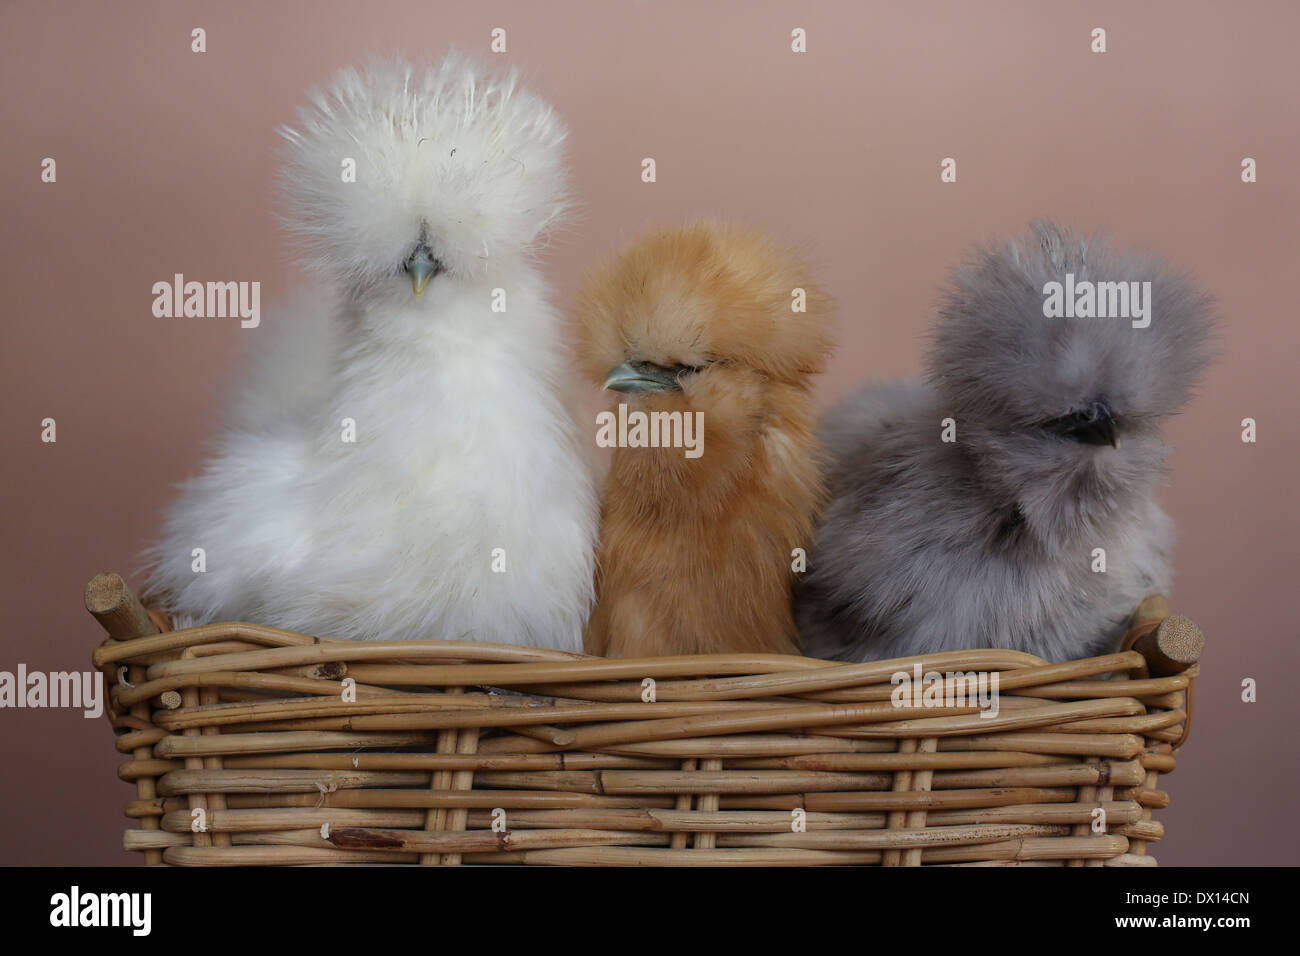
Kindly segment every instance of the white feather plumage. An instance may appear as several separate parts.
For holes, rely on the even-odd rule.
[[[567,371],[546,284],[530,258],[538,238],[564,211],[563,127],[550,108],[508,79],[484,79],[469,63],[453,58],[420,74],[400,64],[343,73],[298,116],[284,176],[292,230],[303,240],[309,263],[332,286],[329,295],[268,319],[275,339],[261,349],[210,460],[168,514],[161,542],[150,553],[150,593],[184,623],[244,620],[325,636],[359,639],[469,639],[578,650],[591,599],[596,506],[590,475],[560,389]],[[418,299],[400,266],[421,239],[444,267]],[[356,443],[342,441],[344,418],[356,421]],[[194,548],[206,552],[206,572],[191,570]],[[356,160],[356,182],[343,182],[341,164]],[[490,309],[497,289],[506,290],[506,312]]]

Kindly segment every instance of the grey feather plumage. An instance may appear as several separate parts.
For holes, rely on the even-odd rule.
[[[858,661],[975,647],[1009,648],[1057,661],[1109,652],[1117,648],[1128,617],[1144,595],[1169,588],[1171,523],[1155,500],[1167,453],[1159,426],[1186,404],[1211,354],[1212,305],[1191,280],[1147,256],[1119,252],[1103,241],[1077,239],[1052,224],[1035,224],[1030,238],[981,251],[954,274],[933,333],[925,381],[870,386],[850,396],[825,416],[821,435],[832,460],[827,476],[830,495],[809,553],[809,568],[797,595],[796,615],[807,654]],[[1150,282],[1151,324],[1139,329],[1127,318],[1049,318],[1044,315],[1044,286],[1069,274],[1078,282]],[[1099,416],[1120,446],[1095,442]],[[956,441],[943,441],[944,419],[953,419]],[[1094,571],[1097,548],[1105,549],[1106,571]]]

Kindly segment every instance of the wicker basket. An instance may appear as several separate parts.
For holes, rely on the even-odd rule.
[[[1122,653],[1050,666],[1028,654],[995,650],[948,652],[923,659],[925,672],[983,672],[999,681],[998,714],[990,717],[945,682],[953,700],[895,706],[891,674],[913,671],[920,658],[852,665],[779,655],[723,655],[617,661],[525,647],[473,643],[333,641],[236,622],[165,632],[116,575],[103,574],[89,583],[85,603],[111,636],[93,655],[111,687],[108,711],[124,761],[118,774],[138,789],[124,811],[140,825],[125,832],[124,845],[152,862],[179,865],[429,864],[724,865],[1155,865],[1146,848],[1164,833],[1151,811],[1168,805],[1156,775],[1170,772],[1190,726],[1192,681],[1203,642],[1199,630],[1157,596],[1142,602]]]

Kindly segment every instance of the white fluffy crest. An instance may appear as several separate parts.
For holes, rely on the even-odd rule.
[[[560,387],[569,376],[546,283],[527,253],[528,245],[561,208],[560,125],[547,107],[509,82],[483,82],[454,59],[417,77],[408,68],[344,73],[302,118],[288,172],[295,229],[315,242],[318,267],[344,282],[320,285],[312,297],[269,313],[252,336],[254,361],[211,458],[168,514],[162,539],[151,552],[150,594],[183,625],[239,619],[321,636],[360,639],[469,639],[577,650],[592,597],[596,504],[591,477]],[[418,298],[401,265],[416,242],[430,245],[443,266]],[[338,171],[345,155],[358,159],[358,182],[343,184]],[[207,567],[196,570],[194,551],[202,548]],[[485,241],[493,258],[478,258]]]
[[[289,143],[282,183],[289,207],[288,225],[305,246],[308,264],[355,288],[364,288],[390,275],[404,248],[424,230],[433,251],[452,274],[479,275],[494,258],[522,254],[566,209],[563,145],[567,130],[549,105],[517,86],[517,75],[492,76],[469,60],[454,55],[421,71],[401,62],[376,63],[363,72],[349,67],[338,73],[325,92],[313,91],[310,105],[299,110],[296,128],[280,130]],[[343,163],[355,161],[355,181],[344,181]]]

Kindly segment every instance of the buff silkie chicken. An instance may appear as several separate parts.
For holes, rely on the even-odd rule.
[[[280,336],[255,350],[256,370],[240,394],[212,457],[168,514],[162,540],[153,550],[149,594],[182,625],[233,619],[339,638],[480,640],[578,650],[591,601],[597,504],[591,478],[561,386],[568,376],[547,284],[533,259],[540,240],[565,210],[564,125],[549,106],[508,78],[487,77],[466,61],[453,58],[425,70],[398,64],[341,72],[326,93],[317,93],[289,131],[284,182],[291,230],[301,239],[321,285],[313,300],[275,318]]]
[[[1129,617],[1145,595],[1169,588],[1171,525],[1155,498],[1167,451],[1160,427],[1187,403],[1209,359],[1213,317],[1208,299],[1190,280],[1148,256],[1122,252],[1102,240],[1084,241],[1051,224],[1036,224],[1032,236],[982,251],[953,277],[928,354],[928,381],[875,385],[852,395],[826,417],[821,434],[833,459],[826,475],[831,498],[822,515],[796,613],[808,654],[857,662],[984,646],[1024,651],[1055,662],[1117,651]]]
[[[758,232],[736,226],[704,223],[649,234],[589,278],[579,302],[579,347],[583,365],[596,384],[617,393],[617,409],[605,414],[609,443],[617,443],[604,492],[597,562],[597,602],[586,632],[587,653],[621,657],[740,652],[797,653],[790,598],[821,492],[810,386],[828,355],[827,299],[813,287],[800,261]]]

